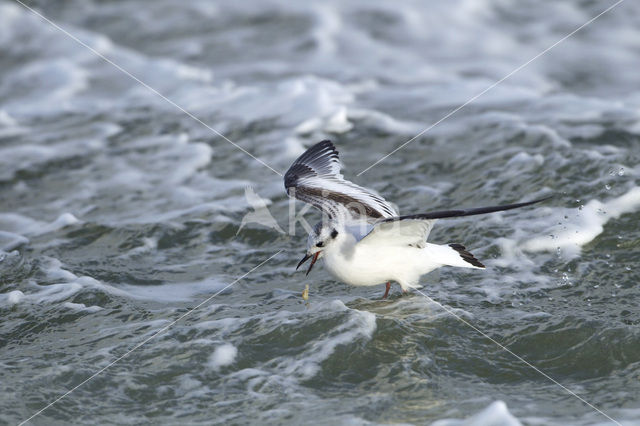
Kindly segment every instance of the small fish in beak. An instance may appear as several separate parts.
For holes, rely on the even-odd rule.
[[[311,264],[310,265],[306,273],[306,275],[308,275],[313,267],[320,253],[319,251],[312,255],[306,254],[298,264],[296,268],[296,270],[304,263],[310,258],[312,258]]]

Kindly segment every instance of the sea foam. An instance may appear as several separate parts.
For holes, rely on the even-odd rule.
[[[217,347],[209,358],[208,366],[213,369],[218,369],[222,367],[230,365],[234,362],[238,352],[237,348],[231,344],[226,343]]]
[[[581,247],[589,243],[602,233],[606,223],[619,217],[623,214],[637,211],[640,207],[640,187],[634,187],[622,196],[607,201],[591,200],[582,207],[578,208],[556,208],[552,210],[549,222],[558,224],[547,229],[544,236],[536,237],[525,241],[522,245],[523,250],[532,252],[556,250],[560,250],[565,255],[570,258],[579,255]]]

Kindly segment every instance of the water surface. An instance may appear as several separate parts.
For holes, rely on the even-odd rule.
[[[187,114],[11,0],[0,3],[0,358],[0,423],[17,424],[221,290],[218,295],[33,419],[32,424],[313,424],[560,425],[611,424],[603,416],[448,313],[444,306],[624,425],[640,424],[640,325],[637,260],[640,250],[640,141],[639,4],[626,1],[361,176],[354,176],[602,11],[610,3],[575,1],[544,4],[496,0],[417,3],[369,1],[291,4],[284,1],[219,2],[29,1],[68,32],[281,173],[309,145],[329,137],[339,146],[347,177],[380,192],[404,213],[523,201],[552,192],[558,196],[540,207],[440,222],[431,234],[432,242],[463,242],[488,268],[484,271],[442,269],[423,278],[424,293],[401,296],[397,286],[388,300],[379,300],[385,287],[352,288],[328,278],[319,267],[308,277],[294,271],[307,239],[300,223],[291,234],[287,222],[290,207],[280,177]],[[252,210],[244,194],[247,186],[264,199],[282,231],[241,220]],[[279,251],[276,256],[227,289],[223,288]],[[310,284],[309,306],[299,295]],[[320,215],[310,211],[306,216],[312,224]]]

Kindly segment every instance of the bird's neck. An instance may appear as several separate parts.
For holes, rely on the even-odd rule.
[[[326,249],[326,255],[338,255],[349,258],[353,255],[355,250],[356,240],[354,236],[350,232],[346,231],[344,227],[338,229],[338,234],[332,243]]]

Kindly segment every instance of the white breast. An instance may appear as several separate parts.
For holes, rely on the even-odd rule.
[[[405,287],[412,287],[418,282],[419,276],[429,271],[440,265],[429,265],[422,250],[414,247],[382,246],[360,245],[348,240],[329,248],[324,253],[325,268],[337,279],[351,285],[358,286],[369,286],[381,284],[390,281],[396,281]]]

